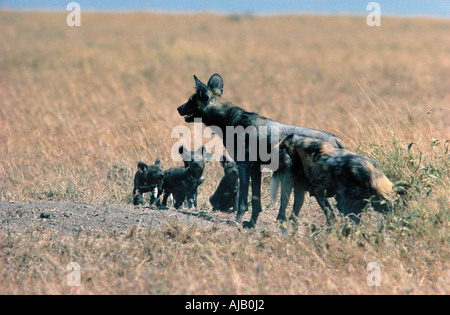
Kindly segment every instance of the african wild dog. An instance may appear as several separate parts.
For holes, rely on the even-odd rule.
[[[237,211],[239,203],[239,172],[237,164],[233,161],[228,160],[224,154],[221,158],[220,163],[224,170],[224,175],[219,184],[214,194],[209,199],[213,207],[213,210],[227,211],[233,207],[233,212]]]
[[[296,218],[303,203],[305,190],[322,202],[326,202],[326,198],[335,196],[338,210],[345,215],[351,214],[351,218],[358,223],[360,219],[356,216],[363,211],[369,200],[374,210],[384,213],[389,211],[393,185],[378,167],[375,162],[370,159],[350,152],[344,149],[336,148],[321,140],[291,135],[281,141],[279,146],[280,156],[280,166],[272,178],[272,202],[276,195],[276,191],[281,182],[281,204],[279,218],[285,217],[285,212],[290,193],[293,187],[295,192],[293,214]],[[328,203],[323,209],[327,218],[327,224],[330,224],[329,218],[332,213],[331,207]],[[328,214],[326,210],[331,210]]]
[[[204,182],[203,173],[205,166],[205,162],[210,159],[211,153],[207,152],[205,147],[201,146],[197,151],[188,151],[184,146],[180,146],[179,151],[180,154],[183,158],[185,165],[168,169],[164,173],[164,179],[163,188],[164,196],[162,204],[162,207],[166,207],[169,195],[172,194],[174,201],[174,207],[178,209],[182,208],[185,200],[188,199],[188,208],[197,208],[197,203],[198,187]]]
[[[332,134],[325,132],[304,127],[281,124],[236,106],[222,98],[223,88],[223,80],[218,74],[214,74],[209,80],[207,85],[198,80],[195,74],[196,91],[185,104],[178,107],[179,114],[184,117],[186,122],[194,122],[195,118],[200,118],[206,126],[217,126],[222,132],[223,142],[229,154],[238,165],[240,182],[239,201],[239,208],[237,212],[236,220],[240,222],[247,208],[249,184],[251,177],[252,187],[252,213],[250,221],[242,223],[244,227],[249,228],[254,226],[261,211],[261,166],[268,161],[262,159],[261,149],[259,145],[249,145],[256,142],[252,141],[252,137],[257,139],[256,143],[265,143],[267,147],[272,153],[276,144],[283,138],[291,134],[317,138],[328,142],[332,145],[339,148],[345,147],[342,141]],[[235,147],[227,147],[226,131],[229,127],[241,127],[245,129],[252,126],[257,130],[252,135],[246,134],[242,142],[245,147],[245,157],[239,156]],[[256,159],[249,158],[253,155]]]
[[[140,160],[138,163],[138,169],[136,173],[134,178],[133,201],[133,205],[138,205],[142,204],[143,200],[143,193],[152,192],[152,195],[150,201],[150,205],[154,204],[157,199],[157,195],[161,190],[164,176],[163,172],[161,168],[161,161],[157,158],[154,165],[148,165]]]

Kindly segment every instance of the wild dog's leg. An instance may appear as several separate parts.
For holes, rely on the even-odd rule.
[[[151,192],[150,205],[153,205],[157,199],[157,198],[159,191],[158,186],[155,186],[152,190]]]
[[[294,201],[293,212],[291,216],[295,216],[296,221],[300,211],[300,210],[304,202],[305,194],[305,184],[303,180],[296,179],[295,181],[294,179]]]
[[[261,172],[259,164],[254,164],[251,171],[252,191],[252,213],[250,221],[243,222],[243,228],[252,228],[255,226],[260,212],[262,212],[261,199]]]
[[[358,225],[360,222],[360,217],[357,215],[359,214],[351,213],[347,216],[354,221],[354,223]]]
[[[157,187],[158,192],[157,193],[156,202],[156,206],[159,207],[161,206],[161,196],[163,192],[163,187],[162,189],[163,185],[162,184],[158,184]]]
[[[188,196],[188,201],[187,199],[188,204],[188,208],[191,210],[194,210],[196,208],[195,205],[195,197],[193,194],[192,196]]]
[[[316,199],[323,211],[325,215],[326,219],[327,226],[331,226],[332,225],[332,221],[335,219],[334,212],[330,204],[327,199],[328,198],[323,197],[320,197],[316,196]]]
[[[237,212],[239,208],[239,188],[235,193],[233,199],[233,212]]]
[[[239,189],[239,205],[236,217],[236,222],[241,222],[244,214],[247,211],[248,195],[250,176],[250,169],[248,164],[244,162],[240,163],[238,163],[239,173],[239,180],[240,184]]]
[[[279,212],[277,217],[277,221],[285,221],[286,219],[286,210],[289,200],[290,194],[291,194],[294,183],[294,178],[292,173],[288,172],[281,172],[283,173],[279,174],[280,178],[279,179],[281,183],[281,194],[280,207]]]
[[[143,193],[142,193],[137,189],[133,189],[133,203],[134,205],[138,205],[142,204],[143,200]]]
[[[187,196],[186,192],[181,192],[183,193],[177,192],[179,193],[172,193],[172,194],[174,201],[174,206],[177,210],[182,208],[184,204],[184,200],[185,201]]]
[[[197,203],[198,189],[195,190],[194,199],[194,206],[196,210],[197,208]]]
[[[186,193],[187,199],[188,208],[190,209],[194,209],[196,208],[195,203],[195,191],[190,191]]]
[[[161,208],[167,208],[167,202],[168,198],[171,193],[166,189],[164,191],[164,195],[163,200],[161,206]]]
[[[361,223],[360,222],[360,218],[358,215],[360,214],[367,204],[362,196],[355,195],[357,196],[352,196],[349,191],[342,194],[336,194],[337,206],[338,210],[345,216],[347,216],[351,219],[357,224]]]
[[[179,210],[180,209],[183,207],[184,202],[182,200],[181,202],[179,198],[178,200],[176,199],[175,198],[175,203],[174,205],[175,209]]]

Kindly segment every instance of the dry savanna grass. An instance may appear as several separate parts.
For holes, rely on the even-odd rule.
[[[0,231],[0,293],[59,293],[244,294],[301,294],[305,293],[360,294],[450,294],[450,267],[448,245],[450,190],[449,178],[450,98],[450,22],[446,20],[383,18],[381,27],[368,27],[364,17],[288,16],[265,17],[212,15],[116,14],[82,13],[82,27],[67,27],[65,13],[0,12],[0,201],[59,200],[101,204],[131,204],[132,178],[138,161],[152,162],[159,156],[165,168],[181,164],[170,158],[171,147],[178,139],[171,138],[172,127],[186,125],[175,109],[193,93],[193,73],[205,82],[212,73],[220,73],[225,81],[224,97],[238,105],[284,123],[301,125],[331,132],[342,138],[352,150],[375,159],[390,179],[408,188],[407,200],[397,200],[395,213],[384,218],[370,213],[359,227],[342,220],[328,231],[316,202],[309,198],[303,209],[299,226],[275,226],[276,207],[267,207],[259,223],[270,222],[272,228],[247,231],[220,224],[206,228],[172,221],[154,230],[138,233],[133,229],[123,235],[100,231],[94,235],[69,236],[48,229],[34,228],[23,231],[10,231],[3,219]],[[199,210],[213,217],[208,200],[221,178],[222,170],[216,161],[207,165],[205,183],[200,189]],[[74,261],[82,267],[81,287],[67,287],[67,264]],[[374,261],[380,268],[380,286],[370,286],[371,269],[366,267]],[[263,184],[263,207],[269,206],[268,175]]]

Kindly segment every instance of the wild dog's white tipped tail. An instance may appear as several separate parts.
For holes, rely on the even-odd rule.
[[[376,176],[376,177],[371,179],[371,181],[372,189],[378,193],[383,199],[388,200],[392,200],[393,196],[393,185],[391,181],[380,171],[380,175]]]
[[[271,204],[275,206],[276,202],[278,191],[280,184],[280,177],[278,173],[276,172],[274,173],[273,174],[271,180],[271,191],[270,189]]]

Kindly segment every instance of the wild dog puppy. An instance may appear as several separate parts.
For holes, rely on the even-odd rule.
[[[161,166],[161,161],[157,158],[154,165],[148,165],[142,161],[138,162],[138,169],[136,173],[134,178],[133,201],[133,205],[138,205],[142,204],[143,200],[143,193],[152,192],[152,195],[150,201],[150,205],[154,204],[157,199],[157,194],[162,190],[162,186],[164,175]]]
[[[291,134],[321,139],[338,148],[345,148],[344,143],[334,135],[326,132],[303,127],[282,124],[245,110],[236,106],[222,98],[223,90],[223,80],[217,73],[210,77],[207,86],[194,75],[196,91],[185,104],[178,107],[179,114],[184,117],[186,122],[194,122],[195,118],[200,118],[205,125],[218,127],[222,132],[223,142],[229,154],[238,165],[239,173],[239,205],[235,221],[241,222],[244,214],[247,209],[250,178],[252,185],[252,212],[251,219],[243,223],[244,228],[251,228],[256,224],[259,214],[262,210],[261,203],[261,166],[270,164],[271,170],[277,170],[277,164],[265,159],[262,148],[265,147],[270,152],[274,152],[274,147],[282,139]],[[242,141],[235,141],[232,145],[227,143],[227,133],[231,128],[244,130],[244,134]],[[236,145],[244,145],[244,157],[240,156]],[[228,138],[238,136],[234,134]],[[245,130],[251,130],[246,134]]]
[[[184,146],[180,146],[179,151],[180,154],[183,158],[185,165],[168,169],[164,173],[164,181],[163,186],[164,196],[162,204],[163,207],[167,207],[167,200],[170,194],[172,194],[174,201],[174,207],[178,209],[182,208],[185,200],[188,199],[188,206],[190,209],[197,208],[197,203],[198,187],[204,182],[203,173],[205,166],[205,162],[210,159],[211,153],[207,152],[206,148],[202,145],[197,151],[189,151]]]
[[[311,195],[324,202],[330,197],[335,197],[338,210],[345,215],[352,214],[351,218],[358,223],[360,219],[356,216],[363,211],[369,201],[374,210],[384,213],[390,210],[390,204],[392,199],[393,185],[375,163],[370,159],[350,152],[344,149],[336,148],[329,144],[320,140],[293,135],[289,135],[279,144],[280,158],[280,167],[273,177],[272,192],[281,182],[281,204],[279,217],[284,218],[289,193],[294,188],[295,193],[293,215],[297,217],[304,200],[304,190],[308,191]],[[329,214],[325,209],[332,210],[329,204],[323,207],[329,225]],[[305,187],[296,188],[301,185]],[[272,197],[277,195],[273,193]]]
[[[224,154],[221,158],[220,163],[224,170],[224,175],[219,184],[214,194],[209,199],[213,207],[213,210],[227,211],[233,207],[233,212],[237,211],[239,203],[239,171],[236,163],[227,159],[227,158]]]

